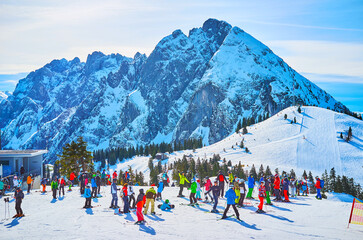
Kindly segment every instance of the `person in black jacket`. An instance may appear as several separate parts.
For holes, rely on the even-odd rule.
[[[17,214],[13,216],[13,218],[20,217],[24,217],[23,210],[22,212],[21,206],[22,200],[24,197],[24,195],[21,189],[18,187],[15,192],[14,197],[16,200],[15,207]]]
[[[213,209],[211,211],[212,213],[216,213],[220,212],[216,209],[218,202],[218,198],[220,194],[220,186],[218,186],[218,182],[216,179],[214,182],[214,185],[210,188],[211,189],[204,194],[206,195],[210,192],[212,191],[214,202]]]
[[[243,203],[245,198],[246,193],[245,180],[243,179],[239,179],[240,193],[240,198],[238,204],[239,207],[243,207]]]
[[[99,173],[98,172],[96,177],[97,191],[98,196],[100,194],[101,182],[101,178]]]

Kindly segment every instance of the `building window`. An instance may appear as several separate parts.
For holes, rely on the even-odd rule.
[[[4,165],[9,166],[9,161],[7,160],[0,160],[0,165]]]

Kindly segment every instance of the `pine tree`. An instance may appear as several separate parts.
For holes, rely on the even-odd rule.
[[[248,132],[247,128],[245,127],[243,127],[243,131],[242,132],[243,134],[247,134]]]
[[[307,174],[305,169],[302,175],[303,179],[307,179]]]
[[[340,193],[344,192],[343,191],[343,187],[341,179],[342,178],[338,175],[335,187],[335,192]]]
[[[257,175],[258,179],[257,177],[258,181],[264,174],[264,168],[262,164],[261,165],[259,169],[258,176]]]
[[[311,172],[312,171],[309,171],[308,178],[309,182],[311,183],[310,188],[310,193],[316,193],[315,183],[314,178]]]
[[[352,136],[352,129],[353,128],[349,127],[348,134],[346,140],[348,142],[351,140]]]
[[[241,120],[239,120],[237,125],[236,132],[237,134],[239,131],[242,127],[242,125]]]
[[[56,161],[56,164],[59,165],[59,170],[62,175],[69,176],[71,172],[75,172],[77,175],[81,170],[91,172],[94,170],[94,165],[92,159],[93,159],[92,152],[87,150],[87,144],[82,137],[78,137],[77,142],[72,141],[70,144],[68,142],[63,148],[62,155],[57,155],[60,159]]]
[[[329,180],[328,190],[331,191],[337,192],[336,191],[336,173],[334,168],[333,167],[330,171]]]
[[[294,177],[292,178],[296,179],[296,175],[293,169],[291,169],[290,172],[290,178]]]
[[[272,174],[269,166],[267,165],[265,172],[265,176],[271,176]]]
[[[301,107],[299,106],[297,110],[300,114],[301,112]]]
[[[257,179],[257,175],[256,170],[254,164],[253,164],[251,169],[250,170],[249,175],[253,175],[252,176],[256,181]]]

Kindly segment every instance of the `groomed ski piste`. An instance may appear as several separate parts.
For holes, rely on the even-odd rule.
[[[297,176],[301,176],[304,170],[311,171],[314,176],[321,175],[326,169],[329,173],[334,166],[337,175],[343,175],[354,178],[355,182],[363,185],[362,163],[363,159],[363,121],[342,113],[338,113],[324,108],[303,106],[299,114],[296,107],[290,107],[285,109],[266,120],[248,127],[248,134],[234,133],[219,142],[199,149],[174,152],[169,155],[169,159],[163,160],[163,164],[171,163],[178,159],[182,159],[183,155],[192,156],[195,160],[212,158],[213,154],[219,154],[222,159],[231,160],[233,165],[240,163],[246,166],[246,171],[254,164],[257,172],[262,163],[265,169],[268,164],[272,172],[277,167],[280,173],[284,170],[289,173],[291,169],[295,170]],[[147,181],[149,177],[148,161],[150,157],[139,156],[121,162],[110,167],[110,172],[121,170],[125,171],[131,166],[133,170],[143,171]],[[349,143],[340,138],[340,132],[346,137],[349,127],[352,127],[353,137]],[[248,148],[250,152],[246,153],[245,149],[240,149],[239,144],[244,138],[244,146]],[[291,123],[296,117],[296,123]],[[286,113],[287,119],[283,119]],[[154,160],[155,166],[158,160]]]
[[[85,199],[80,195],[78,187],[74,187],[72,192],[66,192],[65,197],[52,202],[52,195],[48,186],[46,194],[32,191],[29,195],[25,194],[22,206],[25,217],[14,219],[0,220],[0,239],[4,240],[11,239],[163,239],[167,240],[176,239],[266,239],[361,239],[363,232],[362,226],[352,224],[347,228],[348,221],[351,207],[352,197],[345,194],[328,194],[328,199],[317,200],[314,196],[291,198],[291,203],[278,202],[273,206],[264,206],[265,214],[256,214],[258,200],[246,200],[247,206],[239,209],[241,222],[233,217],[218,221],[222,216],[226,199],[220,199],[218,206],[219,214],[208,213],[213,207],[209,204],[203,204],[194,207],[180,204],[189,204],[188,198],[177,198],[179,187],[166,187],[162,194],[164,200],[169,199],[171,203],[175,205],[175,209],[165,212],[156,208],[157,215],[145,215],[146,225],[134,225],[133,221],[137,221],[136,213],[132,212],[127,214],[114,214],[115,210],[109,209],[111,201],[110,185],[101,189],[102,198],[92,199],[92,206],[98,206],[90,209],[83,209]],[[14,206],[15,202],[11,199],[10,208],[11,217],[15,214]],[[4,200],[0,201],[0,209],[4,214]],[[188,196],[189,191],[184,189],[183,195]],[[122,201],[119,197],[118,205],[122,207]],[[140,187],[134,187],[135,192],[138,193]],[[232,215],[234,210],[230,210],[227,215]],[[257,198],[256,188],[253,196]],[[143,186],[144,191],[150,187]],[[156,201],[156,205],[162,202]],[[1,213],[1,218],[5,217]]]

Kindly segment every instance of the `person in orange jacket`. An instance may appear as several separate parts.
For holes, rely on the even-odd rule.
[[[276,198],[273,200],[278,201],[282,201],[280,194],[280,179],[278,175],[278,174],[275,175],[274,186],[274,190]]]
[[[28,189],[27,190],[27,194],[31,193],[30,192],[31,186],[33,181],[32,176],[32,174],[28,175],[27,179]]]
[[[71,188],[74,184],[74,180],[76,177],[75,173],[73,171],[70,175],[69,179],[71,183],[70,185],[69,183],[69,190],[67,191],[72,191]]]
[[[146,201],[146,197],[143,189],[140,189],[139,192],[139,194],[137,198],[136,205],[136,213],[138,220],[136,223],[137,224],[142,224],[146,221],[144,221],[144,217],[142,211],[142,209]]]

